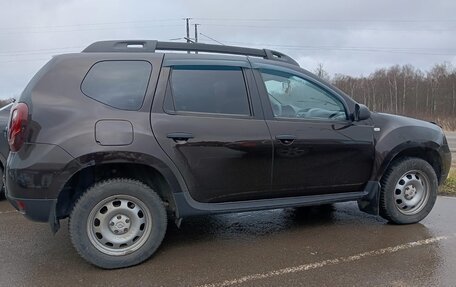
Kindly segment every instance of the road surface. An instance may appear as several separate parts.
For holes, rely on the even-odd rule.
[[[90,265],[80,258],[72,247],[68,234],[66,221],[62,221],[62,229],[54,236],[47,225],[28,221],[5,201],[0,201],[0,286],[202,286],[206,287],[227,286],[456,286],[456,198],[439,197],[434,209],[428,217],[419,224],[400,226],[390,224],[378,217],[365,214],[359,211],[355,203],[346,203],[317,208],[287,209],[224,215],[194,217],[184,220],[180,230],[171,224],[163,244],[151,259],[140,265],[126,269],[106,271]]]

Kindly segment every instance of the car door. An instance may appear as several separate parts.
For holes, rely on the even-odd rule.
[[[345,100],[326,86],[302,73],[290,69],[258,66],[255,70],[255,74],[265,110],[268,126],[270,130],[274,145],[274,159],[272,188],[282,196],[303,195],[312,195],[341,192],[361,191],[371,175],[374,157],[373,128],[369,121],[361,122],[354,122],[349,119],[349,113]]]
[[[255,84],[247,61],[202,61],[180,60],[166,56],[160,78],[160,82],[166,81],[166,88],[162,98],[156,94],[151,115],[151,125],[158,142],[177,167],[183,176],[192,198],[200,202],[223,202],[266,198],[270,189],[272,166],[272,140],[263,116],[257,90],[249,88]]]

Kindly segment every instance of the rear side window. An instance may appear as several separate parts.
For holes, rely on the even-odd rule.
[[[172,71],[170,80],[171,86],[171,92],[173,100],[172,105],[174,111],[236,115],[250,115],[250,109],[246,86],[242,70],[240,67],[221,66],[175,66]]]
[[[129,110],[138,110],[142,105],[147,88],[152,68],[149,62],[143,61],[105,61],[94,64],[83,81],[81,88],[82,92],[87,96],[95,100],[118,109]]]

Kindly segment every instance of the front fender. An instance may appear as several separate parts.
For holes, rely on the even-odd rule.
[[[398,155],[407,151],[412,151],[424,155],[431,152],[439,155],[438,161],[442,169],[445,169],[445,164],[447,156],[445,150],[448,149],[443,131],[436,125],[426,122],[398,116],[378,114],[374,117],[375,127],[380,130],[374,134],[375,146],[375,160],[373,172],[371,180],[380,180],[389,165]]]

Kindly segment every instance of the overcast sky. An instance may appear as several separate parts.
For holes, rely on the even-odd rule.
[[[155,39],[167,41],[185,36],[185,26],[182,17],[192,17],[191,22],[200,24],[199,31],[205,35],[199,35],[200,42],[215,43],[210,37],[224,44],[275,49],[290,55],[306,69],[313,71],[320,62],[330,74],[368,75],[377,68],[400,64],[410,64],[425,70],[437,63],[448,62],[455,63],[456,43],[456,0],[439,1],[395,0],[373,1],[369,0],[263,1],[238,0],[212,1],[116,1],[73,0],[60,1],[40,0],[16,1],[0,0],[0,98],[18,96],[35,72],[54,55],[71,52],[78,52],[94,41],[112,39]]]

